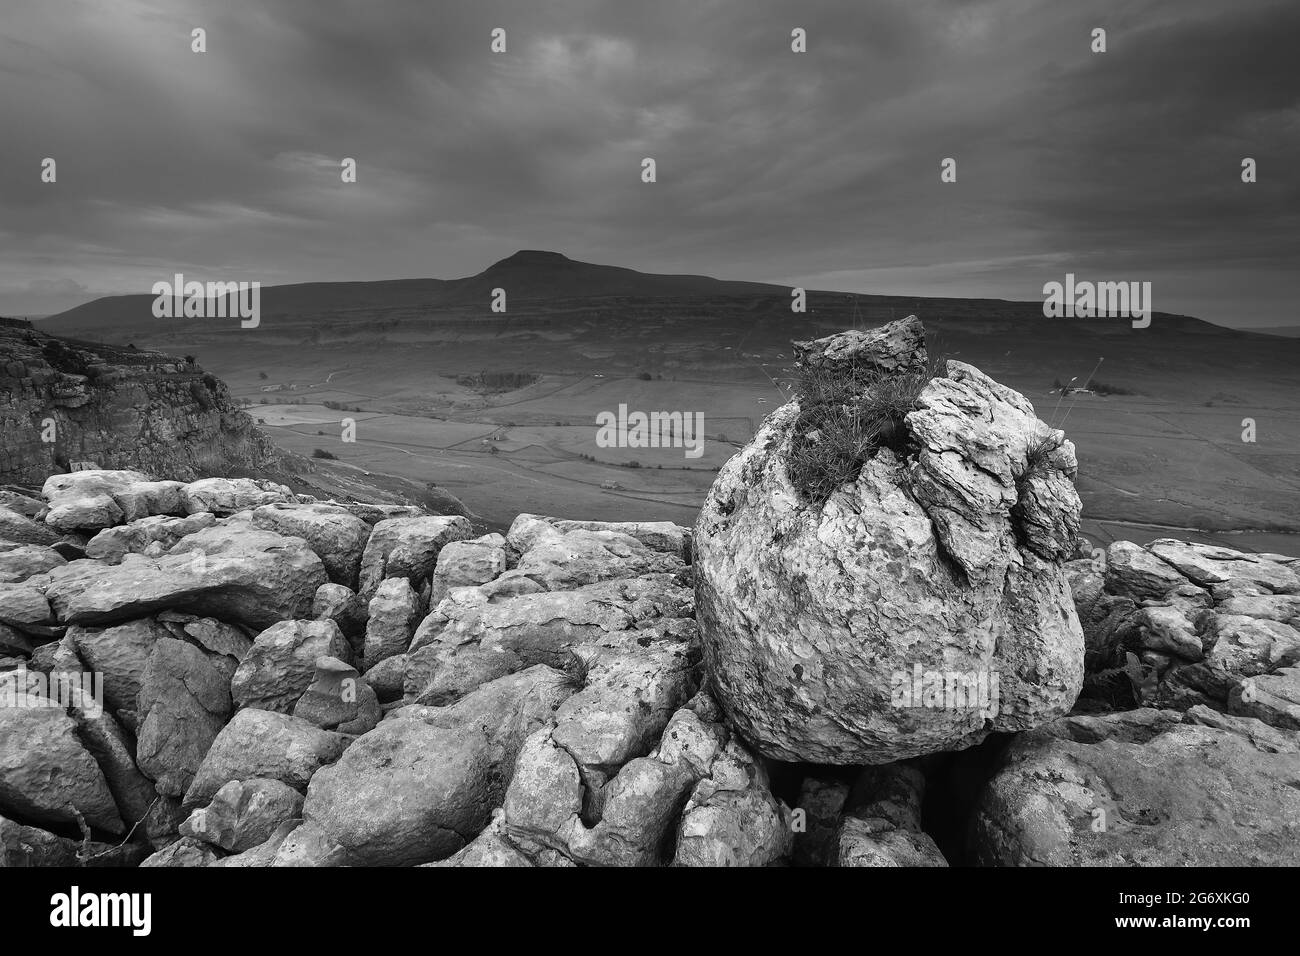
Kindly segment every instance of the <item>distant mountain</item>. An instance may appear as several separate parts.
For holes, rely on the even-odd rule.
[[[1242,330],[1245,331],[1260,334],[1292,338],[1300,338],[1300,325],[1294,325],[1288,326],[1285,325],[1281,326],[1251,327]]]
[[[618,296],[642,298],[789,294],[786,287],[751,282],[718,280],[707,276],[646,274],[627,268],[578,262],[556,252],[523,249],[475,275],[454,280],[418,279],[359,282],[321,282],[262,287],[260,307],[264,317],[359,310],[386,310],[398,308],[440,308],[488,303],[495,288],[505,288],[508,301],[587,298]],[[40,328],[53,333],[100,331],[127,328],[146,330],[153,325],[176,325],[176,319],[156,319],[152,312],[154,296],[145,294],[104,297],[43,320]],[[186,280],[227,279],[189,275]]]
[[[667,275],[643,273],[627,268],[574,261],[558,252],[522,250],[488,267],[478,275],[448,283],[447,302],[487,302],[494,288],[505,288],[510,299],[526,300],[545,299],[568,299],[622,296],[637,298],[719,296],[789,295],[788,287],[754,282],[721,280],[701,275]]]
[[[386,314],[405,313],[433,320],[511,319],[554,303],[595,306],[608,299],[690,302],[718,321],[763,315],[790,318],[790,287],[756,282],[722,280],[706,276],[649,274],[621,267],[580,262],[553,251],[522,250],[471,276],[451,280],[425,279],[308,283],[266,287],[259,290],[262,324],[278,328],[319,326],[343,319],[359,333]],[[890,296],[808,290],[808,316],[831,322],[843,312],[842,327],[916,311],[929,321],[975,323],[986,332],[996,331],[999,322],[1021,327],[1030,320],[1040,332],[1044,321],[1041,301]],[[212,332],[211,320],[154,318],[152,294],[103,297],[39,322],[39,328],[52,333],[88,335],[123,343],[189,327]],[[1192,317],[1159,313],[1153,334],[1178,333],[1215,336],[1241,334]],[[491,315],[489,305],[495,288],[505,289],[510,316]],[[1055,326],[1108,323],[1117,331],[1114,319],[1053,319]],[[232,277],[190,275],[185,280],[226,280]]]
[[[280,314],[300,315],[328,311],[358,309],[381,309],[417,306],[431,303],[444,297],[448,281],[433,279],[410,279],[361,282],[318,282],[266,287],[261,290],[261,310],[263,315]],[[51,333],[102,331],[126,327],[141,329],[153,325],[176,325],[176,319],[155,319],[152,311],[155,296],[148,294],[103,297],[41,321],[40,328]],[[186,280],[205,278],[223,280],[228,277],[204,277],[189,275]]]

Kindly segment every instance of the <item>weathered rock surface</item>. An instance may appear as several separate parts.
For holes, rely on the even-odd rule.
[[[355,865],[410,865],[433,861],[459,850],[481,831],[500,802],[525,736],[550,719],[556,706],[568,694],[562,676],[540,666],[485,685],[458,703],[447,708],[417,708],[417,713],[390,718],[352,744],[336,765],[320,770],[311,781],[303,811],[304,819],[319,826]]]
[[[477,539],[449,542],[440,550],[431,580],[430,608],[435,607],[453,587],[476,586],[490,582],[506,570],[507,562],[504,537],[498,534],[491,534]]]
[[[385,578],[403,577],[418,585],[432,575],[441,547],[452,541],[467,539],[471,536],[471,524],[462,516],[421,516],[392,518],[379,521],[374,525],[363,553],[357,591],[367,604]]]
[[[696,784],[684,809],[677,828],[674,866],[762,866],[787,862],[793,839],[789,810],[773,796],[765,769],[734,737],[710,769],[709,775]]]
[[[1160,598],[1175,588],[1188,583],[1187,579],[1172,566],[1144,548],[1129,541],[1116,541],[1107,549],[1105,567],[1105,586],[1111,593],[1124,594],[1136,600],[1147,598]]]
[[[71,627],[68,632],[79,656],[89,669],[103,675],[105,704],[120,715],[128,714],[130,724],[134,727],[137,699],[150,656],[158,640],[172,636],[168,630],[151,617],[103,628]]]
[[[323,829],[311,821],[304,821],[285,836],[277,848],[270,864],[274,867],[313,867],[350,865],[347,852],[334,844]]]
[[[535,866],[527,856],[510,843],[504,832],[504,813],[500,810],[493,812],[493,819],[474,841],[444,860],[421,864],[426,867],[530,867]]]
[[[219,853],[213,846],[203,841],[188,836],[172,843],[148,857],[139,866],[144,867],[206,867],[219,861]]]
[[[371,686],[362,680],[356,670],[337,658],[327,656],[316,659],[313,681],[294,706],[293,715],[324,729],[346,734],[361,735],[373,729],[381,718],[380,702]]]
[[[1128,542],[1114,542],[1095,560],[1073,562],[1069,572],[1088,648],[1085,699],[1105,707],[1153,706],[1185,710],[1198,706],[1258,717],[1281,728],[1294,729],[1289,707],[1289,670],[1300,664],[1300,593],[1292,593],[1293,562],[1162,538],[1144,547]],[[1262,688],[1258,703],[1253,700],[1256,688]]]
[[[240,628],[209,617],[203,617],[172,611],[164,611],[157,616],[157,620],[179,639],[183,639],[204,651],[213,665],[218,669],[227,680],[232,680],[239,666],[251,653],[254,643]]]
[[[1067,718],[1013,741],[1002,770],[992,779],[977,808],[973,840],[978,861],[987,865],[1118,866],[1295,866],[1300,858],[1300,745],[1278,753],[1231,729],[1182,722],[1182,714],[1148,709],[1091,718]]]
[[[75,722],[77,737],[100,768],[119,813],[128,829],[145,821],[158,797],[154,784],[140,771],[135,761],[135,742],[112,715],[101,708],[93,695],[74,689],[70,695],[72,702],[68,712]]]
[[[121,834],[125,828],[103,772],[77,736],[76,722],[53,703],[27,697],[28,688],[15,671],[0,675],[0,813],[31,821],[77,826],[79,815],[89,826],[111,834]],[[19,707],[14,695],[21,693],[28,703]]]
[[[0,624],[4,624],[22,631],[32,632],[33,628],[47,625],[53,622],[53,616],[47,597],[39,590],[26,583],[22,584],[0,584]]]
[[[12,627],[0,623],[0,655],[13,659],[21,660],[31,656],[36,649],[31,639]]]
[[[51,475],[45,482],[42,493],[49,503],[49,510],[45,518],[46,524],[58,531],[64,532],[81,530],[94,531],[114,525],[123,519],[124,513],[113,494],[134,484],[150,481],[149,477],[138,472],[126,470],[89,470],[60,475]]]
[[[289,836],[301,827],[301,821],[296,819],[284,822],[277,826],[268,839],[261,843],[244,851],[210,863],[208,866],[241,868],[246,867],[266,867],[273,866],[281,848]]]
[[[382,580],[369,604],[361,667],[367,670],[385,659],[406,653],[422,615],[420,596],[412,587],[408,579],[401,577]]]
[[[159,353],[63,339],[29,327],[0,322],[0,435],[0,481],[38,487],[51,475],[88,460],[105,469],[131,469],[187,480],[208,475],[208,461],[221,461],[228,467],[264,473],[278,458],[270,441],[256,428],[219,379],[176,357]],[[45,420],[53,418],[56,442],[47,441]]]
[[[645,755],[626,760],[614,773],[606,767],[598,800],[592,799],[590,768],[583,768],[556,739],[556,731],[541,730],[528,739],[519,758],[504,807],[503,837],[537,865],[767,865],[780,862],[788,852],[792,837],[786,810],[766,790],[766,778],[747,751],[729,736],[712,701],[703,695],[676,712],[665,725],[657,747]],[[665,858],[664,847],[676,845],[673,858]]]
[[[253,525],[289,536],[301,537],[321,558],[331,582],[355,589],[360,569],[362,553],[370,534],[370,526],[341,506],[318,503],[314,504],[275,504],[258,507],[252,514]]]
[[[181,827],[180,834],[212,844],[230,852],[240,853],[266,843],[284,823],[299,819],[303,802],[303,794],[277,779],[252,778],[241,781],[231,781],[220,788],[208,806],[194,811]]]
[[[18,544],[50,545],[59,539],[58,533],[44,524],[37,522],[30,517],[6,507],[0,506],[0,540]]]
[[[1067,713],[1081,689],[1084,639],[1061,563],[1074,549],[1080,504],[1071,482],[1076,469],[1073,446],[1036,417],[1028,400],[965,364],[949,361],[946,374],[923,385],[905,420],[908,436],[900,455],[884,446],[821,506],[809,502],[791,480],[787,462],[796,441],[800,407],[796,400],[771,413],[754,439],[722,468],[704,504],[693,535],[697,610],[711,686],[735,727],[762,753],[775,759],[833,764],[874,764],[973,745],[992,731],[1021,731]],[[885,375],[923,375],[925,358],[915,317],[865,334],[836,336],[803,346],[804,360],[833,373],[847,363]],[[907,692],[917,671],[942,684],[992,687],[996,675],[997,699],[973,701],[954,693],[920,701]]]
[[[65,559],[54,549],[41,545],[23,545],[0,553],[0,583],[20,583],[66,563]]]
[[[1221,547],[1179,541],[1175,539],[1158,539],[1147,546],[1150,552],[1176,569],[1198,586],[1211,588],[1226,584],[1246,586],[1246,593],[1269,594],[1300,594],[1300,575],[1290,564]]]
[[[384,705],[403,698],[408,660],[407,655],[399,655],[384,660],[368,670],[362,675],[362,679],[371,687],[379,701]],[[415,702],[439,704],[451,702],[447,700],[423,700],[417,698]],[[510,671],[504,671],[493,676],[501,676]]]
[[[612,522],[563,519],[545,516],[523,514],[519,519],[536,519],[551,525],[563,534],[573,530],[605,531],[634,538],[651,550],[664,552],[680,558],[686,562],[690,561],[690,530],[669,521],[640,521]]]
[[[187,484],[183,489],[182,496],[185,511],[190,514],[209,512],[219,515],[227,515],[248,510],[274,502],[295,502],[295,497],[287,487],[271,482],[245,478],[205,478]]]
[[[506,539],[509,546],[520,554],[513,568],[499,577],[500,583],[515,581],[520,587],[530,582],[547,591],[560,591],[613,579],[673,572],[682,566],[679,552],[655,550],[629,534],[601,528],[581,527],[563,529],[535,516],[521,515],[511,526]]]
[[[171,480],[134,482],[113,492],[114,499],[123,512],[123,520],[128,523],[151,516],[184,515],[186,511],[184,491],[185,482]]]
[[[1228,708],[1230,713],[1258,719],[1274,727],[1286,730],[1300,731],[1300,667],[1287,667],[1278,669],[1269,674],[1240,682],[1229,691]]]
[[[113,564],[119,563],[126,554],[145,554],[155,543],[163,550],[169,549],[183,538],[215,523],[216,517],[210,513],[205,512],[183,517],[151,516],[137,519],[128,524],[105,528],[97,533],[88,543],[85,549],[85,557]]]
[[[312,619],[328,619],[334,621],[351,644],[357,657],[361,657],[362,643],[368,612],[367,607],[353,590],[340,584],[328,583],[318,588],[313,600],[311,615]]]
[[[137,760],[140,771],[153,780],[158,793],[178,797],[185,793],[231,711],[230,684],[201,651],[189,643],[164,637],[154,643],[143,674],[137,700],[138,731]]]
[[[330,620],[289,620],[275,624],[258,634],[248,654],[239,665],[230,684],[230,691],[236,707],[255,708],[289,714],[311,684],[316,672],[316,661],[322,657],[332,657],[347,661],[351,655],[350,648],[336,625]]]
[[[301,539],[280,537],[269,532],[247,533],[215,525],[181,539],[174,548],[183,549],[155,559],[127,555],[118,566],[94,561],[75,561],[52,570],[46,595],[60,620],[75,624],[102,624],[142,616],[168,607],[263,627],[285,619],[307,617],[317,588],[326,581],[323,564]]]
[[[185,806],[190,808],[206,806],[223,786],[231,782],[262,778],[275,779],[303,793],[314,775],[320,768],[337,760],[347,745],[348,737],[323,730],[300,718],[265,710],[249,709],[237,712],[210,747],[185,797]]]

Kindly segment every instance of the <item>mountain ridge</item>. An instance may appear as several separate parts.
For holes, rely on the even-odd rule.
[[[626,267],[585,262],[551,250],[521,249],[475,274],[453,279],[424,278],[294,283],[261,288],[261,314],[268,319],[340,312],[408,309],[454,312],[477,306],[486,313],[495,289],[505,289],[508,303],[608,299],[768,299],[787,304],[792,286],[691,274],[667,274],[643,272]],[[38,321],[38,328],[58,334],[130,330],[142,334],[183,326],[184,320],[152,316],[153,294],[129,294],[103,297]],[[1041,317],[1038,301],[973,297],[898,296],[807,289],[808,299],[826,302],[847,299],[864,304],[892,305],[915,310],[924,309],[925,304],[978,306],[983,304]],[[1190,316],[1155,312],[1164,319],[1163,326],[1209,334],[1238,334],[1243,332]]]

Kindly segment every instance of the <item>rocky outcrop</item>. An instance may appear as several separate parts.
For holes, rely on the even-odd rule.
[[[502,541],[483,540],[437,560],[433,576],[454,584],[418,626],[405,661],[405,704],[351,746],[339,763],[314,777],[303,812],[316,860],[474,865],[495,861],[510,865],[713,864],[761,865],[786,859],[791,841],[788,810],[771,792],[762,762],[722,726],[716,704],[697,692],[702,678],[682,529],[560,522],[523,514]],[[677,728],[692,720],[710,747],[698,760]]]
[[[416,865],[446,856],[460,849],[486,826],[493,808],[500,805],[522,742],[535,727],[545,724],[568,692],[562,676],[541,665],[482,686],[452,707],[414,711],[386,721],[350,746],[338,763],[315,774],[303,810],[305,820],[317,824],[351,864]]]
[[[376,691],[361,678],[356,670],[341,660],[328,656],[321,656],[315,661],[315,674],[311,684],[294,705],[293,715],[324,729],[336,731],[343,734],[361,735],[373,729],[381,718],[382,711]]]
[[[369,538],[371,528],[344,507],[327,504],[297,505],[269,504],[257,508],[252,515],[253,525],[285,535],[300,537],[321,557],[330,581],[355,589],[361,564],[362,552]]]
[[[917,370],[924,351],[919,326],[908,322],[800,347],[808,373],[842,398],[874,402],[872,389],[900,386],[904,412],[824,500],[810,493],[808,463],[828,460],[798,403],[774,413],[756,442],[725,468],[695,531],[664,522],[590,522],[521,514],[506,533],[473,538],[464,517],[314,501],[265,480],[160,481],[147,472],[94,470],[50,477],[41,498],[0,492],[0,864],[10,865],[279,866],[871,866],[1300,863],[1300,687],[1300,563],[1181,542],[1118,543],[1081,561],[1069,444],[1039,423],[1023,398],[956,362],[939,379]]]
[[[263,844],[273,836],[282,824],[300,819],[303,798],[300,793],[277,779],[253,778],[248,780],[228,782],[216,793],[207,807],[195,810],[180,827],[180,835],[204,841],[229,852],[240,853]]]
[[[1294,783],[1300,773],[1300,666],[1300,567],[1292,557],[1256,554],[1162,538],[1143,546],[1121,540],[1069,564],[1068,571],[1086,637],[1088,674],[1080,712],[1014,739],[981,797],[973,818],[971,852],[975,861],[987,865],[1295,865],[1300,838],[1300,803]]]
[[[1016,739],[980,802],[974,819],[973,848],[977,862],[986,865],[1111,866],[1294,866],[1300,845],[1300,734],[1279,734],[1252,718],[1224,718],[1205,708],[1194,707],[1186,714],[1148,708],[1096,717],[1069,717]]]
[[[252,626],[265,626],[287,618],[308,617],[316,590],[326,580],[321,560],[301,540],[265,533],[260,539],[236,534],[224,540],[200,537],[207,531],[223,531],[218,526],[180,540],[170,553],[155,559],[129,556],[113,567],[91,560],[73,561],[50,572],[46,596],[59,619],[70,624],[99,625],[140,617],[166,607],[223,617]]]
[[[121,834],[125,827],[102,769],[79,739],[75,720],[40,689],[30,685],[23,671],[0,673],[0,807],[3,813],[39,824],[76,824],[81,821],[106,833]]]
[[[372,527],[360,562],[358,594],[368,603],[385,579],[402,577],[416,581],[427,580],[434,570],[438,556],[444,544],[470,537],[470,522],[462,516],[419,516],[391,518],[379,521]]]
[[[158,482],[145,473],[91,471],[50,479],[40,505],[20,517],[55,533],[54,545],[77,541],[71,560],[34,554],[9,563],[16,580],[0,584],[0,607],[8,680],[51,685],[61,673],[98,676],[103,710],[95,716],[60,698],[46,709],[0,709],[2,768],[20,767],[0,781],[0,810],[21,826],[86,826],[93,834],[130,834],[153,866],[408,865],[496,858],[541,865],[651,864],[764,865],[788,861],[793,840],[790,809],[773,793],[767,765],[726,723],[703,684],[686,529],[666,523],[595,523],[522,515],[507,533],[471,540],[465,518],[376,511],[373,524],[346,507],[300,499],[279,485],[240,481]],[[554,788],[536,773],[540,756],[559,761],[574,787]],[[52,759],[72,774],[47,773]]]
[[[291,621],[278,622],[260,633],[229,683],[235,705],[290,714],[313,682],[319,658],[350,658],[350,650],[338,627],[331,621]]]
[[[275,779],[304,794],[312,777],[320,768],[336,761],[349,743],[349,739],[339,734],[325,731],[301,718],[259,709],[246,709],[238,712],[222,730],[207,751],[184,799],[186,807],[205,807],[220,789],[231,782],[253,779]]]
[[[751,442],[722,468],[694,528],[694,562],[699,621],[712,689],[732,722],[763,754],[780,760],[869,765],[971,746],[993,731],[1026,731],[1069,711],[1083,678],[1083,636],[1062,568],[1078,530],[1079,502],[1071,481],[1076,469],[1073,445],[1037,418],[1029,401],[970,366],[950,360],[944,375],[929,377],[920,323],[913,317],[869,333],[847,333],[799,346],[806,379],[802,396],[772,413]],[[824,501],[809,491],[810,462],[842,468],[844,477]],[[877,436],[873,448],[846,463],[843,443],[866,432]]]
[[[1199,704],[1235,715],[1255,717],[1280,728],[1300,730],[1300,683],[1300,563],[1281,555],[1259,555],[1162,538],[1142,547],[1123,540],[1069,565],[1070,578],[1086,638],[1089,675],[1084,697],[1098,707],[1148,706],[1186,710]]]
[[[154,781],[159,793],[172,798],[183,795],[192,782],[197,770],[232,710],[229,682],[201,650],[188,643],[165,637],[154,644],[143,675],[137,700],[139,727],[137,758],[141,771]]]
[[[223,382],[184,360],[163,354],[60,338],[29,329],[0,325],[0,457],[0,481],[39,486],[49,474],[88,464],[94,468],[133,468],[186,481],[206,476],[216,465],[252,474],[264,473],[280,456],[231,397]]]

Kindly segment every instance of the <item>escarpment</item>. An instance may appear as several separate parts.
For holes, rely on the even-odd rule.
[[[0,324],[0,431],[5,437],[0,449],[0,482],[39,486],[48,474],[80,468],[133,468],[183,481],[213,475],[263,475],[272,470],[278,457],[274,447],[237,404],[222,381],[186,360],[159,353],[55,337],[21,325]]]

